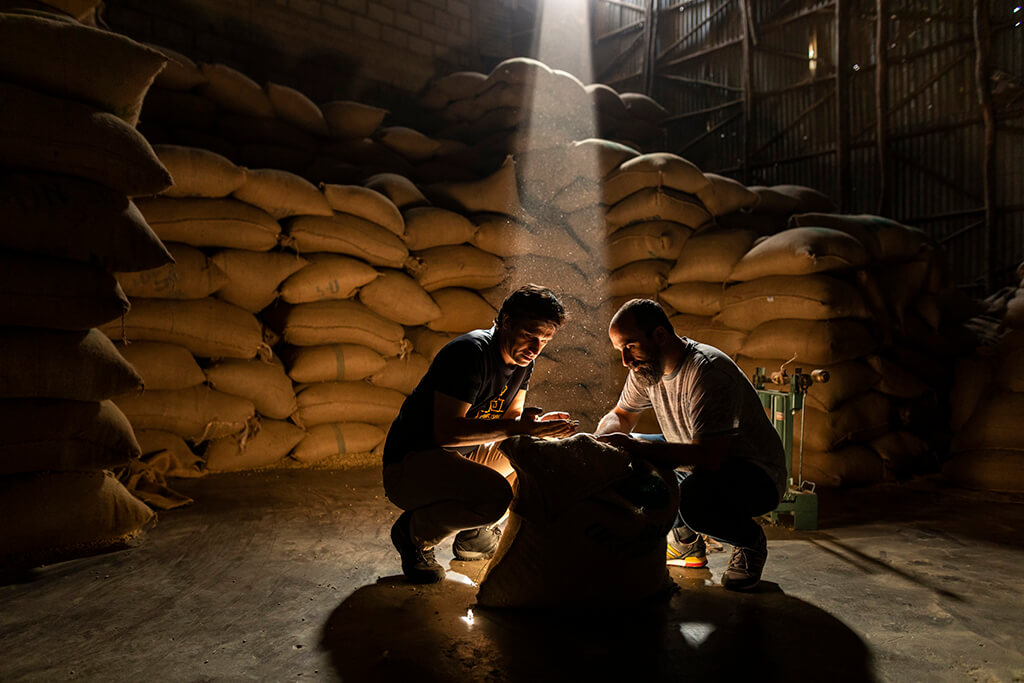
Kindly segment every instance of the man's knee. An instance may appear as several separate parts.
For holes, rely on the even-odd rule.
[[[482,518],[488,520],[484,523],[491,523],[501,518],[509,507],[513,497],[513,490],[505,478],[497,474],[489,479],[485,486],[481,486],[474,494],[473,499],[470,503],[473,510]]]

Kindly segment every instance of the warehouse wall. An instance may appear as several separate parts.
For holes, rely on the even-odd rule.
[[[400,113],[412,94],[420,90],[431,78],[459,70],[485,70],[508,55],[509,15],[515,11],[515,3],[508,0],[203,0],[171,0],[155,3],[144,0],[110,0],[103,14],[110,27],[137,39],[173,48],[198,61],[221,62],[238,69],[260,82],[271,81],[298,88],[318,102],[347,98],[388,107]]]

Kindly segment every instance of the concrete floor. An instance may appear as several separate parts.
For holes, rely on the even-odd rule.
[[[822,531],[798,533],[776,527],[769,530],[770,557],[761,592],[745,595],[726,592],[716,585],[729,553],[711,554],[709,570],[671,570],[681,590],[668,602],[623,613],[506,613],[475,609],[470,576],[477,576],[483,564],[453,562],[448,545],[438,551],[450,579],[430,587],[405,584],[387,534],[397,512],[383,497],[376,468],[346,470],[283,470],[176,481],[177,488],[196,499],[194,506],[161,514],[160,522],[137,547],[48,566],[0,586],[0,681],[187,681],[292,680],[397,681],[672,680],[951,681],[1024,681],[1024,543],[1024,498],[946,489],[933,481],[822,495]]]

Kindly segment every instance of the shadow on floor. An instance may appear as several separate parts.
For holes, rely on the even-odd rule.
[[[735,594],[709,584],[704,574],[683,572],[685,578],[673,575],[681,589],[668,601],[627,611],[603,612],[596,609],[583,612],[489,610],[475,607],[475,586],[451,580],[429,586],[412,586],[401,577],[387,577],[357,590],[332,613],[324,628],[321,643],[344,681],[515,681],[618,680],[639,681],[754,680],[763,681],[784,680],[873,681],[871,654],[859,636],[837,619],[807,602],[785,595],[776,584],[763,582],[756,594]]]

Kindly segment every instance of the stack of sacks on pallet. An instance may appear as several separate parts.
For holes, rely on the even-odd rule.
[[[1016,288],[1008,288],[993,297],[999,300],[999,319],[998,336],[994,343],[980,347],[970,356],[959,359],[950,396],[950,420],[954,435],[951,446],[952,459],[945,465],[945,476],[957,485],[984,490],[1024,492],[1024,441],[1020,421],[1024,411],[1024,263],[1016,270],[1021,284]]]
[[[146,272],[118,275],[134,306],[123,322],[105,327],[109,335],[125,342],[124,352],[134,360],[146,383],[146,392],[116,398],[144,440],[155,448],[174,443],[174,453],[190,453],[185,442],[205,445],[205,468],[214,471],[253,468],[282,459],[304,435],[301,429],[286,421],[296,409],[295,391],[280,362],[273,358],[256,314],[273,302],[280,282],[306,264],[294,254],[277,251],[280,233],[278,218],[298,212],[330,212],[319,191],[297,176],[267,169],[247,171],[212,151],[174,146],[157,146],[157,152],[174,177],[174,185],[157,197],[139,200],[141,211],[175,256],[175,264]]]
[[[95,327],[122,316],[130,304],[111,271],[147,269],[169,262],[170,256],[128,197],[156,193],[170,184],[170,176],[134,125],[144,93],[166,61],[160,54],[128,39],[84,26],[59,15],[0,13],[0,205],[0,423],[0,564],[31,563],[107,548],[137,535],[155,516],[108,471],[137,459],[141,451],[128,421],[109,398],[141,387],[140,376]]]

